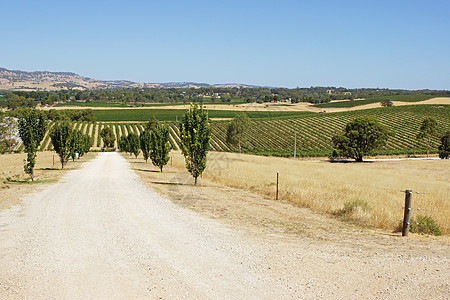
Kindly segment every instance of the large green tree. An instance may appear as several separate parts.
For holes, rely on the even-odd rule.
[[[118,144],[119,150],[122,152],[130,153],[129,149],[128,140],[127,136],[123,135],[119,138]]]
[[[439,147],[439,157],[442,159],[448,159],[450,155],[450,131],[447,131],[441,138],[441,144]]]
[[[80,153],[80,157],[84,155],[84,154],[89,152],[92,144],[93,142],[92,138],[88,135],[90,134],[84,134],[83,137],[83,144],[82,151]]]
[[[149,130],[150,133],[159,123],[155,116],[154,115],[150,115],[149,120],[145,125],[145,129]]]
[[[77,152],[78,154],[78,158],[84,154],[84,148],[85,150],[84,143],[85,141],[83,137],[83,133],[80,131],[76,129],[75,128],[72,132],[71,137],[69,141],[69,145],[70,157],[72,158],[73,162],[77,156]]]
[[[140,152],[140,142],[139,137],[137,134],[137,133],[132,132],[128,134],[127,139],[128,145],[127,143],[128,148],[128,152],[131,154],[135,154],[136,159]]]
[[[25,151],[27,154],[27,159],[24,168],[25,173],[29,174],[33,182],[34,180],[34,170],[36,162],[36,153],[40,144],[44,137],[46,131],[47,125],[45,114],[41,111],[34,109],[24,109],[18,119],[19,135],[24,145]]]
[[[162,173],[163,168],[168,162],[170,158],[169,155],[171,148],[169,141],[169,131],[167,127],[162,124],[158,124],[151,132],[151,137],[150,158],[154,166],[159,167]]]
[[[67,122],[63,122],[54,125],[50,132],[50,136],[53,147],[55,151],[58,155],[60,159],[61,165],[61,169],[64,169],[64,167],[68,161],[71,155],[71,148],[72,132],[71,125]]]
[[[341,156],[352,158],[359,162],[363,161],[363,156],[372,154],[373,150],[384,145],[386,145],[388,137],[390,133],[385,126],[381,124],[374,117],[359,117],[346,124],[346,126],[343,132],[333,136],[332,141],[334,146]]]
[[[426,140],[427,150],[427,158],[429,155],[429,148],[433,137],[438,135],[438,123],[436,119],[432,117],[426,117],[422,122],[421,126],[419,129],[419,133],[417,136],[418,139],[424,139]]]
[[[100,135],[102,138],[104,145],[105,148],[112,148],[114,147],[115,139],[116,139],[112,129],[108,126],[106,126],[100,131]]]
[[[151,133],[152,131],[146,128],[140,135],[140,147],[142,151],[144,159],[147,163],[149,156],[150,158],[151,144]]]
[[[245,133],[248,129],[250,125],[250,120],[247,114],[245,113],[240,113],[235,116],[235,117],[230,123],[228,126],[227,131],[227,135],[226,139],[227,143],[234,145],[238,145],[239,152],[241,153],[241,148],[242,144],[246,142],[246,137]]]
[[[179,125],[182,152],[185,157],[186,167],[187,169],[195,179],[195,184],[197,184],[197,179],[199,175],[201,175],[206,167],[207,157],[207,153],[209,149],[209,145],[211,133],[210,127],[208,123],[206,111],[201,107],[199,108],[197,104],[191,104],[190,109],[184,114],[182,121]]]

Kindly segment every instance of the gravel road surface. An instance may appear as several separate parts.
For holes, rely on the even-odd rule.
[[[0,299],[131,299],[135,298],[164,299],[263,299],[324,298],[449,298],[449,248],[405,252],[397,253],[390,247],[365,246],[357,247],[337,242],[327,242],[290,235],[256,234],[230,227],[220,222],[176,205],[143,186],[126,161],[117,153],[100,153],[97,158],[84,164],[81,169],[71,171],[59,182],[39,192],[25,196],[23,204],[0,212]]]

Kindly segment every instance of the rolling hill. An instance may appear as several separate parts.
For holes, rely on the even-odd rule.
[[[124,80],[106,81],[98,80],[83,76],[70,72],[61,72],[39,71],[29,72],[17,70],[10,70],[0,67],[0,90],[40,90],[47,91],[67,89],[76,89],[80,90],[93,89],[124,88],[189,88],[212,87],[253,87],[253,86],[242,84],[216,84],[212,85],[205,83],[183,82],[155,83],[140,83]]]

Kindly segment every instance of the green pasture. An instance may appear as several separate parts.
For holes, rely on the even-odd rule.
[[[160,121],[174,121],[178,120],[180,121],[186,110],[182,109],[112,109],[110,110],[94,110],[93,112],[97,121],[107,122],[122,121],[147,121],[152,114]],[[314,114],[309,112],[277,112],[269,111],[265,112],[257,111],[248,111],[247,113],[250,118],[265,118],[288,117],[300,116]],[[208,114],[209,118],[233,118],[239,111],[217,110],[208,110]]]

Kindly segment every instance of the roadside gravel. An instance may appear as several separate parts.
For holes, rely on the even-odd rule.
[[[274,234],[250,231],[213,219],[177,205],[144,186],[125,160],[117,153],[100,153],[97,158],[84,164],[80,170],[71,171],[59,182],[39,192],[26,196],[22,205],[0,212],[0,299],[42,298],[55,299],[127,299],[131,298],[170,299],[273,299],[312,298],[410,298],[445,299],[450,297],[450,248],[448,244],[439,243],[437,248],[416,250],[414,241],[401,243],[400,252],[388,247],[349,243],[344,240],[321,240],[317,238],[282,233]]]

